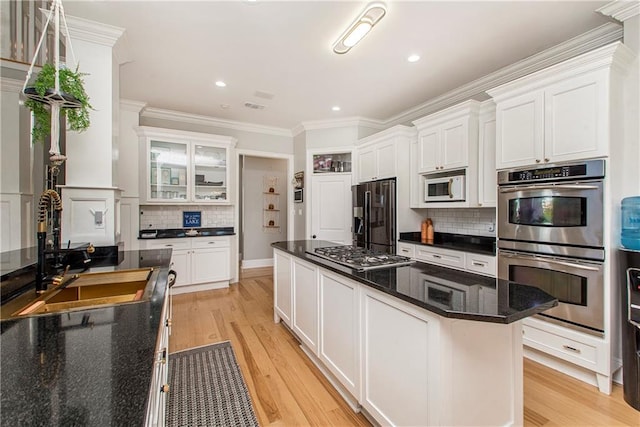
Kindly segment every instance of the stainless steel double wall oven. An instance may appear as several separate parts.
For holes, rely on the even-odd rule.
[[[501,278],[539,287],[559,300],[558,306],[545,312],[543,316],[560,322],[564,325],[597,335],[604,334],[604,229],[603,208],[605,167],[604,160],[591,160],[578,163],[547,165],[535,168],[506,170],[498,172],[498,274]]]

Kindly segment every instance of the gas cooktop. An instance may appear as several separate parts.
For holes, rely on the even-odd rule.
[[[361,271],[378,268],[386,268],[407,265],[415,262],[409,258],[402,256],[377,252],[354,246],[347,245],[345,246],[339,246],[315,248],[313,252],[308,252],[318,256],[352,268]]]

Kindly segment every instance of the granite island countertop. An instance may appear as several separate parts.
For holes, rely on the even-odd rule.
[[[93,271],[116,270],[149,267],[161,267],[151,298],[145,301],[66,312],[29,316],[0,321],[1,372],[0,389],[2,412],[0,425],[81,425],[85,426],[124,425],[143,425],[154,363],[154,353],[167,281],[167,274],[171,256],[171,249],[154,250],[124,251],[117,265],[94,267]]]
[[[314,240],[301,241],[286,241],[272,243],[272,247],[356,281],[444,317],[478,321],[508,324],[542,312],[557,305],[559,301],[538,288],[505,280],[488,277],[430,264],[418,262],[405,266],[358,271],[319,257],[312,254],[316,247],[336,246],[333,242]]]

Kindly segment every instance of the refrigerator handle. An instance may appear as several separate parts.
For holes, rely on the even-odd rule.
[[[370,221],[371,221],[370,215],[371,211],[371,191],[364,191],[364,204],[363,221],[365,228],[365,234],[364,239],[366,248],[370,248],[371,236],[371,225]]]

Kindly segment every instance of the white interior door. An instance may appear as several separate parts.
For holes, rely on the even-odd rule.
[[[330,175],[313,175],[311,182],[311,234],[310,238],[330,241],[342,244],[351,244],[352,240],[351,227],[352,212],[351,179],[351,174],[332,174]]]

